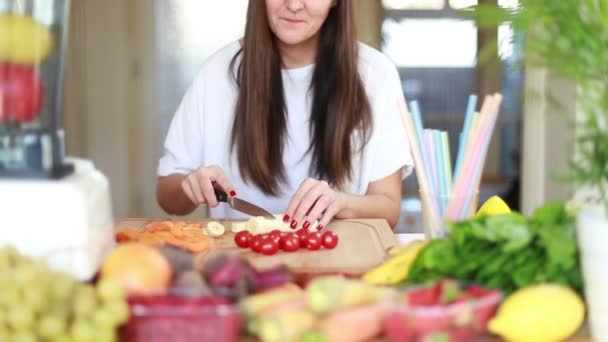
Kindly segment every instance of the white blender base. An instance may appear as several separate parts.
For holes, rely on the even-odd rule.
[[[60,180],[32,180],[0,179],[0,246],[10,245],[15,247],[23,254],[45,260],[54,270],[68,272],[83,281],[91,279],[96,273],[109,251],[114,247],[113,220],[109,187],[106,177],[98,171],[90,161],[78,159],[67,160],[75,165],[75,173]]]

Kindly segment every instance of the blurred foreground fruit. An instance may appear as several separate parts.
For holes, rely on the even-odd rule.
[[[122,285],[128,295],[143,295],[160,294],[164,293],[170,284],[172,273],[170,265],[166,258],[158,249],[144,244],[136,243],[125,243],[119,245],[112,251],[105,261],[101,270],[101,279],[110,279],[115,281]]]
[[[486,215],[487,216],[491,216],[507,214],[511,213],[511,211],[507,204],[498,196],[493,196],[486,201],[480,208],[476,214],[476,216]]]
[[[426,245],[426,241],[413,241],[406,246],[399,249],[399,254],[382,264],[364,274],[363,280],[370,284],[377,285],[395,285],[404,281],[407,280],[408,273],[411,266],[421,250]]]
[[[522,288],[506,298],[500,307],[496,316],[489,322],[489,330],[494,333],[510,341],[525,342],[541,342],[562,341],[575,333],[583,322],[585,314],[585,306],[580,297],[571,289],[560,285],[550,284],[544,284]]]
[[[0,63],[0,122],[6,121],[11,119],[21,123],[26,123],[35,119],[38,115],[41,109],[44,94],[42,82],[39,76],[31,66],[6,63]]]
[[[52,272],[43,262],[22,256],[13,248],[0,248],[0,310],[2,322],[0,329],[0,341],[91,341],[94,337],[96,341],[116,341],[116,328],[126,322],[129,316],[129,311],[122,289],[118,284],[108,280],[101,281],[96,286],[77,282],[70,274]]]
[[[25,16],[4,14],[0,16],[0,56],[0,61],[8,61],[21,64],[35,64],[40,62],[47,57],[50,52],[53,45],[53,40],[51,35],[47,28],[43,26],[30,17]]]

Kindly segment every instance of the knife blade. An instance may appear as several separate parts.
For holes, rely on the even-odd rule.
[[[218,200],[218,201],[227,203],[232,209],[245,213],[252,216],[262,216],[269,219],[275,219],[275,216],[264,209],[256,205],[249,202],[236,197],[230,197],[222,190],[215,188],[215,194]]]

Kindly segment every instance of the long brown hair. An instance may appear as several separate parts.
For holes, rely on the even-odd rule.
[[[337,187],[341,187],[351,178],[353,167],[352,154],[363,148],[368,141],[372,125],[372,117],[369,102],[358,71],[358,45],[356,37],[353,6],[351,0],[338,0],[330,12],[320,31],[316,61],[310,89],[313,93],[310,122],[311,141],[308,152],[312,152],[311,172],[315,177],[326,180]],[[236,76],[239,91],[231,137],[231,151],[236,150],[239,170],[245,181],[251,181],[267,194],[276,195],[280,186],[287,178],[282,158],[286,139],[286,107],[282,82],[281,61],[277,39],[269,27],[264,0],[250,0],[248,9],[246,29],[242,48],[231,62],[232,71],[238,56],[243,55]]]

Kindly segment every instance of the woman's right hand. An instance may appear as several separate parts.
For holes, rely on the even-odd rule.
[[[186,196],[196,205],[206,204],[213,209],[219,205],[214,189],[214,184],[229,195],[231,197],[237,196],[233,186],[227,178],[223,170],[218,165],[213,165],[214,166],[201,167],[187,175],[181,183],[182,189]]]

